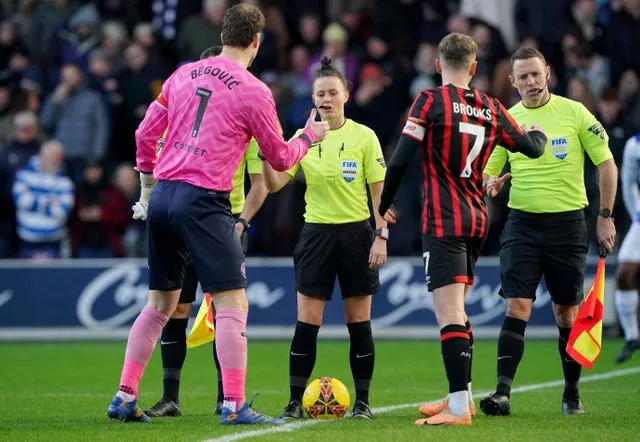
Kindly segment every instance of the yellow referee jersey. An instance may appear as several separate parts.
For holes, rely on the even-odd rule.
[[[374,131],[363,125],[347,119],[344,125],[337,129],[330,131],[328,136],[321,142],[313,145],[302,161],[286,172],[291,176],[295,176],[298,168],[302,167],[307,186],[305,196],[306,208],[304,217],[307,223],[340,224],[368,220],[370,216],[368,204],[367,184],[384,181],[386,166],[380,143]],[[299,129],[294,136],[299,135],[303,129]]]
[[[527,108],[520,102],[508,110],[519,124],[538,125],[544,129],[548,138],[544,153],[540,158],[531,159],[520,153],[513,153],[502,147],[496,147],[485,166],[484,173],[490,176],[498,176],[508,160],[511,168],[511,188],[508,207],[532,213],[556,213],[576,210],[586,207],[588,203],[584,182],[584,171],[585,151],[594,164],[598,165],[612,157],[608,144],[608,135],[600,123],[581,103],[556,95],[552,94],[548,103],[536,108]]]

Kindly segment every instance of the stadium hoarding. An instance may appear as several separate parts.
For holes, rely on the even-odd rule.
[[[0,261],[0,340],[109,340],[126,338],[129,327],[146,302],[148,277],[145,260],[61,260],[45,262]],[[438,334],[431,297],[426,290],[424,267],[420,259],[393,258],[380,270],[381,290],[373,297],[372,322],[376,338],[436,338]],[[280,339],[292,337],[296,317],[293,263],[289,258],[249,258],[247,262],[248,285],[247,290],[250,306],[248,333],[252,339]],[[495,337],[504,318],[504,300],[499,297],[499,270],[497,258],[482,258],[478,261],[476,282],[467,297],[467,311],[477,337]],[[527,332],[527,337],[555,337],[557,333],[550,305],[549,295],[543,283],[538,289],[537,298]],[[333,300],[327,304],[321,336],[327,338],[347,338],[340,293],[336,285]],[[605,326],[616,323],[613,302],[614,267],[612,263],[607,269]],[[588,265],[585,288],[591,283],[595,272],[595,261]],[[196,303],[203,299],[200,290]]]

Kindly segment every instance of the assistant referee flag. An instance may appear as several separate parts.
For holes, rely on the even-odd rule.
[[[566,349],[567,353],[577,362],[585,368],[590,369],[601,354],[602,334],[602,326],[604,306],[605,262],[606,251],[601,249],[595,277],[594,281],[586,297],[579,310],[570,334]]]
[[[211,295],[205,292],[203,300],[191,330],[187,338],[187,348],[190,349],[207,343],[213,341],[214,337],[214,312],[213,312]]]

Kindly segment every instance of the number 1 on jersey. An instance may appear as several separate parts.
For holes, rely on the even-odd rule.
[[[485,128],[482,126],[472,124],[464,122],[459,122],[459,132],[462,133],[474,135],[475,139],[472,147],[467,156],[465,167],[460,175],[462,178],[469,178],[472,173],[472,163],[477,158],[480,153],[484,143],[485,133]]]
[[[196,117],[193,128],[191,136],[195,138],[198,134],[202,120],[204,116],[208,102],[211,96],[212,91],[207,89],[198,87],[196,90],[196,96],[200,97],[200,102],[197,111]]]

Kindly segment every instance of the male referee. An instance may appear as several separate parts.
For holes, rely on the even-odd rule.
[[[500,192],[506,180],[511,178],[512,182],[509,204],[511,210],[501,238],[500,264],[502,292],[507,308],[498,343],[496,392],[482,399],[479,406],[486,415],[510,415],[509,397],[513,380],[524,350],[524,335],[540,280],[543,275],[551,296],[553,310],[559,333],[558,347],[565,380],[561,409],[564,414],[584,414],[578,391],[581,368],[564,350],[583,295],[583,284],[588,246],[588,237],[583,209],[588,205],[583,177],[585,151],[599,171],[600,209],[597,224],[597,239],[609,252],[614,245],[615,229],[611,215],[616,193],[617,169],[608,146],[608,135],[593,115],[580,103],[549,93],[548,82],[550,70],[542,53],[532,48],[521,48],[512,55],[510,80],[523,100],[509,110],[519,124],[538,124],[545,128],[548,140],[543,157],[530,159],[500,147],[494,150],[484,170],[488,195],[493,198]],[[497,178],[508,160],[512,171]]]

